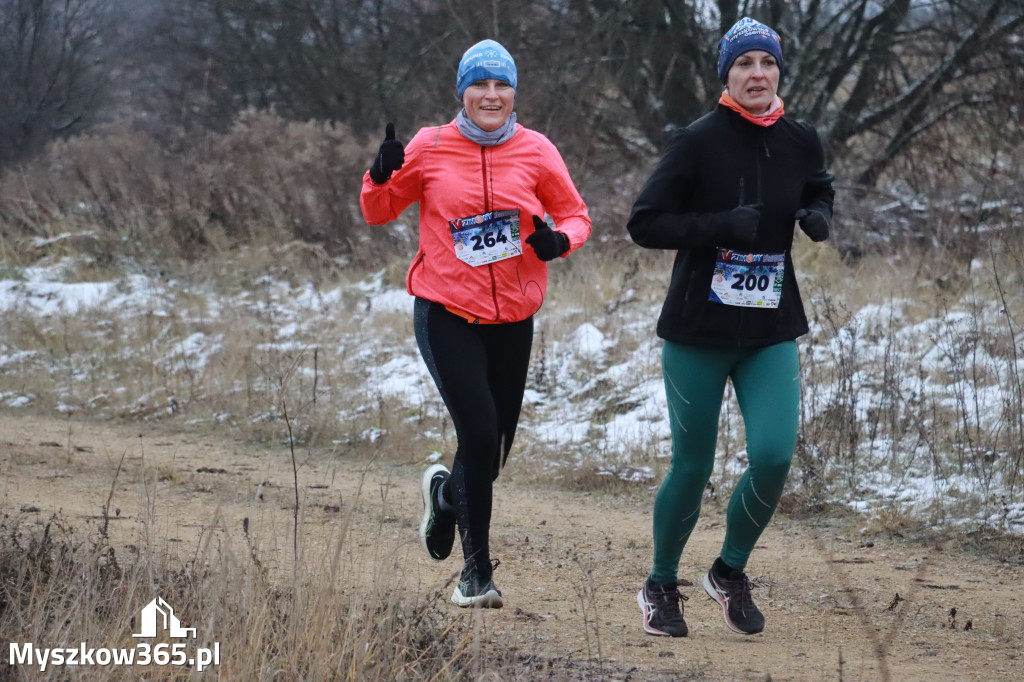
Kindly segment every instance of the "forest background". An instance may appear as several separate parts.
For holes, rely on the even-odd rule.
[[[672,133],[712,108],[722,89],[716,77],[717,39],[739,16],[753,15],[781,33],[787,73],[780,90],[788,114],[815,124],[837,181],[836,217],[830,242],[814,246],[798,234],[797,263],[812,328],[801,344],[804,390],[800,442],[781,512],[799,518],[856,511],[870,530],[930,541],[950,531],[970,539],[970,550],[1019,567],[1024,560],[1024,344],[1024,1],[665,2],[590,0],[535,2],[268,0],[0,0],[0,408],[8,415],[103,423],[160,424],[184,432],[224,434],[288,451],[289,466],[380,457],[417,464],[450,451],[452,433],[412,343],[402,275],[415,246],[415,207],[389,227],[369,228],[357,209],[361,180],[390,120],[402,139],[456,115],[455,68],[465,48],[486,36],[501,41],[515,57],[520,77],[516,108],[520,122],[547,135],[561,151],[594,219],[594,238],[577,255],[551,267],[552,285],[539,323],[524,419],[511,475],[534,483],[627,496],[647,493],[665,471],[669,447],[653,328],[673,255],[640,250],[624,234],[629,207]],[[104,533],[61,545],[25,510],[6,517],[0,533],[8,585],[0,600],[0,629],[13,633],[44,621],[49,597],[65,603],[82,560],[95,578],[77,598],[85,605],[110,589],[108,510],[103,506]],[[717,504],[744,464],[742,424],[731,395],[723,413],[719,460],[707,504]],[[462,644],[428,627],[395,666],[426,656],[441,670]],[[203,576],[167,574],[186,613],[200,613]],[[115,579],[152,578],[156,557],[134,558]],[[254,541],[246,588],[262,589],[262,549]],[[275,586],[263,594],[286,618],[301,606],[297,589],[285,609]],[[388,613],[423,626],[422,613],[387,602]],[[296,472],[294,559],[302,552]],[[316,651],[287,669],[309,675]],[[64,586],[39,597],[41,574]],[[126,597],[116,614],[127,619],[139,605]],[[140,468],[140,481],[178,475]],[[64,566],[68,546],[85,553]],[[350,664],[367,662],[352,643]]]

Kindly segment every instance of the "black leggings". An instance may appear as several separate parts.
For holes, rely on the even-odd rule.
[[[449,481],[444,490],[446,500],[454,506],[466,563],[472,561],[485,572],[489,572],[489,534],[493,484],[511,448],[518,422],[525,388],[533,335],[533,318],[506,324],[474,324],[447,310],[443,305],[417,297],[414,306],[414,329],[420,352],[454,423],[457,439],[457,449]]]

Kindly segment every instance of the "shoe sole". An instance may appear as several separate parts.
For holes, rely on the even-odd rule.
[[[764,628],[753,631],[748,631],[741,629],[733,623],[729,617],[728,610],[728,602],[722,594],[717,589],[712,582],[709,574],[705,574],[702,584],[709,597],[719,604],[722,608],[724,621],[729,629],[739,634],[750,635],[760,633]]]
[[[644,591],[642,587],[637,594],[637,602],[640,607],[643,614],[643,629],[649,634],[657,636],[680,637],[684,637],[688,634],[675,635],[658,629],[651,625],[649,621],[649,611],[647,606],[647,602],[644,598]]]
[[[502,597],[499,591],[493,589],[475,597],[464,597],[457,586],[451,598],[453,603],[462,608],[503,608],[503,602]]]
[[[430,489],[430,484],[434,474],[440,471],[450,473],[448,469],[443,465],[438,463],[428,467],[422,476],[421,481],[421,495],[424,506],[424,514],[419,527],[419,534],[421,545],[428,556],[435,561],[442,561],[448,557],[439,558],[433,556],[427,544],[426,532],[430,519],[431,510]]]

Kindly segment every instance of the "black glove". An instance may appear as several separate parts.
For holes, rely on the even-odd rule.
[[[383,184],[389,179],[394,171],[398,170],[403,166],[405,157],[403,144],[395,138],[395,131],[394,124],[389,122],[386,126],[385,139],[381,144],[377,155],[369,170],[370,179],[376,184]]]
[[[719,214],[722,227],[725,234],[721,235],[725,238],[724,244],[736,248],[752,246],[756,237],[762,203],[741,205],[727,212]]]
[[[825,240],[829,237],[830,231],[830,223],[828,218],[824,214],[817,210],[800,208],[793,216],[799,223],[800,227],[808,236],[813,242],[820,242]]]
[[[530,236],[526,238],[526,242],[532,247],[538,257],[543,261],[550,261],[561,256],[569,250],[570,244],[567,235],[559,231],[552,230],[543,219],[534,214],[533,219],[535,230]]]

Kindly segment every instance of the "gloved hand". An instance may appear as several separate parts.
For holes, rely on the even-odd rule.
[[[801,208],[794,214],[794,218],[799,222],[800,227],[808,236],[813,242],[820,242],[825,240],[829,237],[830,231],[830,226],[829,219],[821,212],[814,210]]]
[[[535,230],[530,236],[526,238],[526,242],[532,247],[538,257],[543,261],[550,261],[559,257],[569,250],[570,244],[567,235],[559,231],[552,230],[541,217],[534,215],[533,220]]]
[[[383,184],[389,179],[394,171],[398,170],[403,166],[405,157],[403,144],[395,138],[395,129],[394,124],[389,122],[386,126],[385,140],[380,145],[379,151],[369,170],[370,179],[376,184]]]
[[[740,205],[733,209],[719,215],[726,234],[722,235],[727,240],[722,243],[733,248],[751,247],[756,237],[762,203]]]

